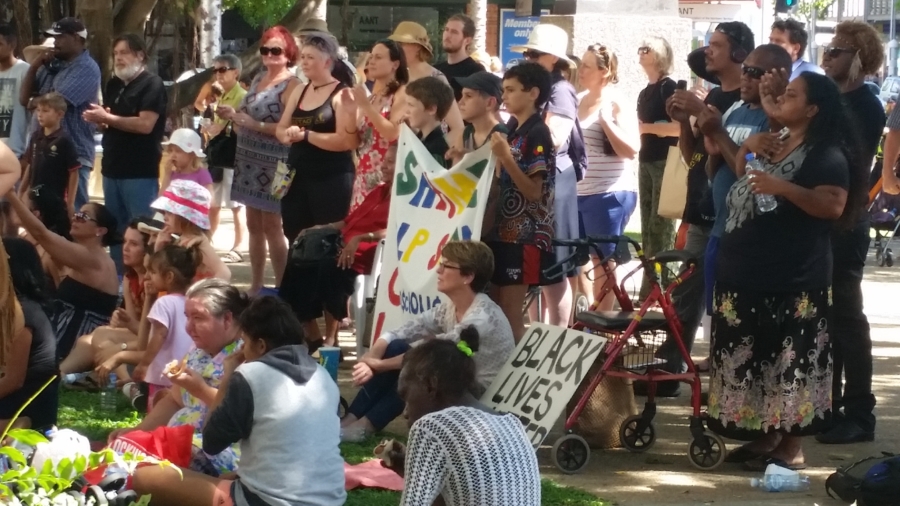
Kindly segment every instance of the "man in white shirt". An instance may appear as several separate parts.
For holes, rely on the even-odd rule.
[[[806,50],[809,37],[804,24],[794,19],[778,19],[772,25],[768,43],[778,45],[784,48],[791,57],[793,62],[790,79],[792,80],[806,71],[814,72],[818,74],[824,74],[824,71],[818,66],[813,63],[805,61],[803,57]]]

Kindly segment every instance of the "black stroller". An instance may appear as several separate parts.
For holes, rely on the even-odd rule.
[[[870,226],[875,232],[875,244],[876,261],[880,267],[892,267],[894,261],[890,244],[900,226],[900,195],[890,195],[881,190],[869,207]]]

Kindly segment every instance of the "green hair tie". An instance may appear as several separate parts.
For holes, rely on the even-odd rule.
[[[457,344],[457,348],[464,354],[468,357],[470,357],[473,355],[473,351],[468,344],[464,341],[459,341]]]

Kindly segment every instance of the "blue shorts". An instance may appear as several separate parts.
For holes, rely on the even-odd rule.
[[[608,235],[618,236],[623,234],[626,226],[637,205],[637,193],[632,191],[616,191],[584,196],[578,196],[578,209],[580,233],[581,237],[591,236]],[[614,252],[615,244],[604,244],[599,247],[602,259],[608,257]]]
[[[704,263],[703,276],[704,274],[705,302],[708,315],[713,315],[715,277],[718,249],[720,238],[715,236],[710,236],[707,245],[704,258]]]

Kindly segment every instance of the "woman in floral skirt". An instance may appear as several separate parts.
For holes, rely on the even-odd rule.
[[[789,84],[777,101],[773,95],[775,82],[768,76],[761,88],[764,106],[773,124],[782,124],[791,131],[786,141],[778,141],[778,133],[761,133],[747,139],[737,156],[752,152],[764,160],[763,171],[739,172],[739,179],[727,196],[728,216],[720,247],[716,274],[709,400],[710,428],[727,437],[751,442],[730,453],[726,461],[745,462],[748,469],[759,470],[773,462],[788,468],[805,468],[801,437],[814,434],[830,421],[832,409],[831,393],[833,372],[830,333],[832,257],[829,238],[832,228],[854,223],[858,200],[866,198],[864,185],[850,178],[857,157],[848,148],[847,119],[838,88],[829,78],[806,72]],[[761,195],[775,195],[777,208],[762,213],[755,200]]]

